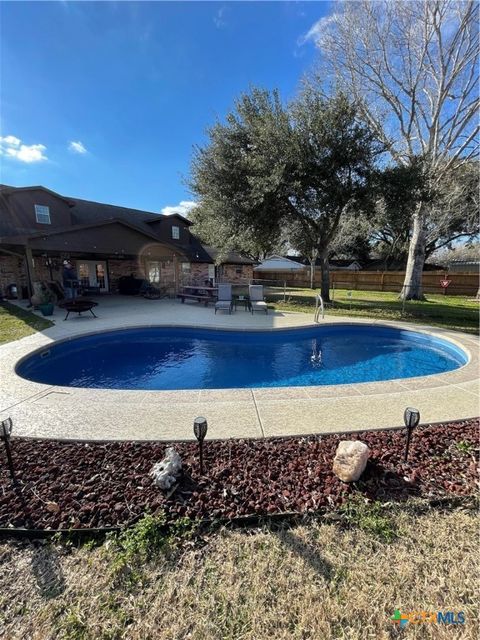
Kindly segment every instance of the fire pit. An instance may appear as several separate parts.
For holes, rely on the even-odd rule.
[[[79,315],[83,312],[90,311],[93,317],[97,317],[93,311],[93,307],[98,306],[98,303],[94,301],[86,299],[74,299],[72,300],[66,300],[62,302],[59,306],[67,311],[66,317],[63,320],[67,320],[70,313],[77,312]]]

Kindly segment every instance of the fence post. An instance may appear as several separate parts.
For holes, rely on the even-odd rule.
[[[284,286],[284,304],[286,301],[286,282],[285,280],[283,284]]]

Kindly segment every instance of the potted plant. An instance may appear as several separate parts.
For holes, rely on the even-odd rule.
[[[40,293],[40,301],[39,308],[43,316],[49,316],[53,315],[54,307],[54,303],[55,297],[52,291],[47,287],[43,286]]]

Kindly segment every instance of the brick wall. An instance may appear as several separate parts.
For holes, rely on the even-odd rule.
[[[197,284],[204,284],[204,281],[209,279],[209,272],[207,263],[191,263],[190,268],[190,282]]]
[[[6,293],[6,287],[11,284],[15,284],[17,287],[19,297],[21,294],[21,287],[27,285],[27,279],[25,270],[24,259],[13,256],[0,256],[0,288],[2,293]]]
[[[118,290],[118,282],[120,277],[133,275],[137,278],[145,278],[145,274],[143,264],[138,259],[128,259],[124,260],[108,260],[109,284],[109,289],[112,293],[116,293]]]
[[[236,283],[240,283],[244,284],[252,279],[253,279],[253,265],[242,265],[224,264],[221,268],[221,274],[219,279],[225,282]]]
[[[248,283],[253,279],[253,265],[243,265],[225,264],[217,268],[217,280],[220,282],[239,283],[243,284]],[[190,263],[190,272],[184,273],[183,278],[183,284],[203,284],[205,280],[209,280],[209,265],[206,263]]]

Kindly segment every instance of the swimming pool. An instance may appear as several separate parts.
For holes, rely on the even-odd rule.
[[[18,375],[33,381],[53,385],[89,388],[163,390],[277,387],[347,384],[432,375],[454,370],[467,363],[468,358],[465,352],[453,343],[429,334],[388,327],[350,324],[340,324],[306,328],[265,331],[242,331],[171,327],[152,327],[120,330],[84,336],[55,343],[32,354],[20,361],[16,368]]]

